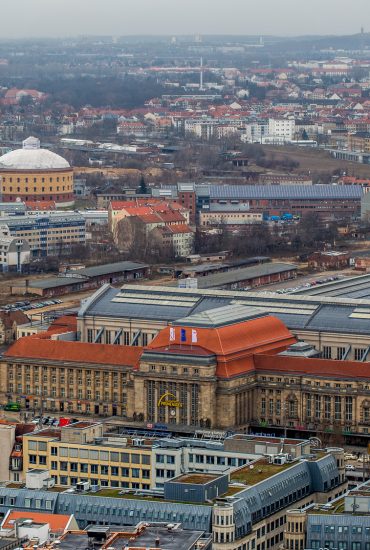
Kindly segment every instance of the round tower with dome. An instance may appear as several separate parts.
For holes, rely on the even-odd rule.
[[[31,201],[54,201],[58,207],[72,206],[74,202],[73,187],[73,169],[64,158],[46,149],[41,149],[39,139],[32,136],[23,141],[23,147],[7,153],[0,157],[0,170],[1,198],[2,202]]]

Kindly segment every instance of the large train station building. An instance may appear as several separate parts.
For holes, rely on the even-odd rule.
[[[368,315],[369,305],[323,298],[267,296],[238,292],[164,288],[127,285],[118,290],[106,285],[98,290],[81,308],[78,317],[65,317],[54,322],[47,332],[19,339],[3,356],[1,363],[1,401],[18,400],[27,410],[113,416],[145,426],[157,424],[190,431],[200,427],[226,430],[231,427],[243,431],[262,429],[278,432],[286,427],[292,434],[325,433],[351,434],[363,439],[368,437],[370,422],[370,367],[366,360],[370,337],[364,316]],[[325,327],[322,317],[327,307]]]

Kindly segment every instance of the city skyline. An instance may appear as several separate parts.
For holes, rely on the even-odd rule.
[[[353,5],[357,9],[349,10],[344,18],[340,3],[336,0],[328,0],[324,3],[314,0],[308,4],[301,3],[298,10],[295,0],[268,0],[258,3],[253,1],[233,0],[226,5],[218,0],[203,0],[200,5],[194,0],[189,0],[185,3],[180,3],[173,9],[174,3],[169,0],[139,0],[133,5],[123,0],[107,0],[103,3],[93,0],[82,0],[77,4],[71,0],[55,0],[51,3],[47,0],[19,0],[2,6],[2,19],[6,23],[3,38],[61,37],[85,34],[96,35],[171,35],[182,34],[269,35],[287,36],[332,34],[337,35],[359,33],[364,24],[363,15],[369,4],[364,0],[355,0]],[[18,17],[21,9],[22,18]]]

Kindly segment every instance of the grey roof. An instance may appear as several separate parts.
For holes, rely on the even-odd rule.
[[[85,276],[90,277],[123,272],[128,271],[133,271],[148,268],[148,265],[140,263],[133,262],[127,261],[118,262],[89,267],[78,270],[78,273]]]
[[[183,269],[183,273],[201,273],[214,270],[214,271],[218,271],[222,269],[228,269],[231,265],[227,263],[201,263],[203,264],[195,265],[190,265],[186,267]]]
[[[63,286],[82,283],[88,280],[84,277],[54,277],[52,278],[32,281],[28,284],[30,288],[37,288],[42,289],[57,288]]]
[[[275,263],[271,263],[261,264],[254,266],[242,268],[221,273],[218,273],[198,278],[198,288],[207,288],[218,287],[227,284],[250,280],[255,278],[284,272],[297,269],[297,265],[277,262]]]
[[[0,211],[3,212],[25,212],[26,210],[26,204],[23,202],[8,203],[4,202],[0,202]]]
[[[56,288],[63,286],[77,284],[81,284],[87,281],[91,277],[95,277],[104,275],[124,272],[147,268],[148,266],[144,264],[131,262],[116,262],[118,263],[113,263],[90,267],[74,271],[69,272],[68,276],[59,276],[41,280],[31,281],[29,285],[32,288],[39,288],[43,289]],[[72,275],[76,272],[76,276]]]
[[[257,308],[244,306],[239,304],[231,304],[210,310],[196,313],[185,318],[177,320],[173,325],[184,325],[188,326],[214,328],[228,325],[236,322],[240,322],[266,316],[265,312]]]
[[[241,203],[239,202],[235,204],[231,203],[226,204],[222,203],[212,203],[209,205],[209,209],[207,209],[207,211],[212,212],[232,212],[245,213],[249,213],[249,204],[247,203]],[[243,223],[245,223],[244,220]]]
[[[356,300],[349,298],[317,296],[281,295],[265,292],[195,289],[187,289],[171,287],[124,285],[120,291],[107,285],[97,290],[84,304],[79,311],[80,316],[112,317],[126,319],[146,319],[161,322],[172,322],[187,318],[205,312],[212,318],[210,310],[233,304],[248,308],[254,308],[264,313],[276,316],[291,330],[317,330],[357,334],[370,334],[370,300]]]
[[[196,542],[202,537],[202,531],[188,531],[180,529],[171,531],[166,528],[150,527],[142,531],[142,532],[136,541],[132,541],[129,536],[123,536],[116,539],[110,545],[113,549],[122,550],[128,544],[130,548],[138,548],[142,550],[144,548],[155,548],[156,546],[155,540],[158,535],[160,542],[160,548],[166,550],[189,550],[193,549]]]
[[[202,296],[196,296],[194,299],[186,301],[179,298],[171,290],[158,287],[156,292],[147,291],[147,287],[124,287],[119,290],[108,287],[103,293],[100,288],[91,298],[87,304],[81,308],[79,315],[86,315],[156,320],[163,321],[173,321],[179,318],[186,317],[193,311],[196,306],[202,302]],[[212,300],[207,302],[205,309],[210,309],[212,306]],[[213,308],[220,305],[219,301],[214,301]]]
[[[54,224],[72,224],[76,223],[83,224],[85,223],[84,217],[75,212],[68,212],[49,215],[51,214],[39,212],[38,215],[33,215],[26,213],[23,215],[12,215],[1,217],[0,222],[9,226],[9,227],[26,226],[33,227],[38,226],[46,221],[47,225],[51,226]]]
[[[297,199],[301,200],[320,199],[355,199],[360,200],[363,194],[363,189],[359,186],[333,185],[234,185],[213,185],[209,187],[209,194],[211,199]]]

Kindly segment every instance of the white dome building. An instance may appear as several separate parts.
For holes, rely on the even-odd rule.
[[[2,196],[2,201],[6,202],[23,201],[53,201],[59,206],[73,206],[73,170],[67,161],[62,157],[48,150],[40,148],[40,140],[34,137],[30,137],[23,141],[23,148],[12,151],[0,157],[0,180]]]

